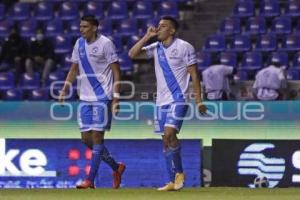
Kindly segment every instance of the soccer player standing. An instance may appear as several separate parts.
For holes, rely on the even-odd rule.
[[[130,49],[129,54],[131,58],[143,57],[154,58],[155,64],[155,70],[157,82],[157,97],[156,104],[157,106],[155,120],[155,132],[161,134],[162,136],[164,147],[164,154],[166,162],[167,170],[169,177],[169,183],[157,190],[162,191],[180,190],[184,185],[184,176],[181,158],[181,148],[176,134],[180,131],[183,119],[184,118],[188,108],[187,103],[187,96],[189,81],[191,76],[198,110],[202,114],[206,113],[206,108],[201,99],[201,90],[196,63],[195,51],[192,45],[185,41],[175,37],[175,34],[178,28],[178,23],[173,17],[165,16],[160,20],[158,28],[153,27],[149,27],[143,38],[139,41]],[[146,46],[147,41],[156,36],[159,41]]]
[[[72,64],[63,88],[60,94],[59,101],[63,102],[66,94],[70,88],[70,84],[75,80],[78,74],[80,103],[78,111],[78,121],[81,133],[83,143],[92,150],[91,167],[87,178],[79,185],[75,186],[79,189],[94,188],[94,180],[98,170],[101,159],[113,169],[113,188],[119,188],[121,181],[121,176],[125,169],[124,163],[117,163],[110,154],[104,144],[104,135],[105,131],[110,129],[112,113],[118,113],[119,93],[120,88],[118,84],[113,84],[121,80],[118,58],[114,44],[106,37],[97,33],[98,21],[93,15],[86,15],[81,18],[80,27],[81,37],[76,41],[72,55]]]

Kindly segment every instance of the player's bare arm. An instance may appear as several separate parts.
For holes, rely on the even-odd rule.
[[[201,86],[199,77],[197,67],[195,64],[188,67],[188,73],[191,75],[192,79],[192,83],[195,96],[195,100],[197,104],[200,114],[205,114],[207,109],[205,105],[203,103],[201,97]]]
[[[110,66],[112,70],[114,81],[113,89],[113,93],[112,110],[113,114],[117,114],[119,110],[119,106],[120,88],[121,74],[119,64],[118,62],[113,62],[115,63],[111,63]]]
[[[79,64],[74,63],[73,62],[69,71],[62,90],[60,92],[59,98],[59,102],[63,103],[65,98],[66,93],[69,91],[70,87],[70,86],[74,81],[79,72],[78,65]]]
[[[131,59],[136,59],[142,57],[146,58],[146,52],[143,50],[142,49],[149,40],[154,37],[157,36],[157,28],[156,28],[152,26],[147,29],[147,32],[142,39],[137,42],[129,51],[128,54]]]

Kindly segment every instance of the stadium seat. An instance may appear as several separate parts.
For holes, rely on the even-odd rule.
[[[124,52],[123,51],[123,46],[121,36],[117,35],[113,35],[115,36],[108,36],[108,38],[110,38],[113,42],[116,47],[118,53]]]
[[[137,24],[136,19],[132,18],[128,19],[121,20],[121,21],[118,26],[117,31],[118,35],[123,36],[127,36],[136,35],[137,33]]]
[[[37,23],[35,18],[33,18],[23,21],[21,21],[19,25],[20,35],[25,38],[29,38],[35,36],[36,33]]]
[[[132,45],[134,45],[142,38],[136,35],[132,35],[134,36],[129,37],[126,44],[126,48],[127,50],[132,49],[130,48],[134,46]]]
[[[230,66],[237,67],[237,57],[236,53],[232,52],[222,52],[220,55],[220,62],[221,64]]]
[[[272,34],[266,34],[264,35],[259,35],[256,41],[255,50],[256,51],[266,52],[275,51],[277,48],[277,42],[276,35]]]
[[[8,36],[10,32],[10,30],[13,24],[11,20],[7,19],[3,20],[1,20],[0,23],[0,38],[3,38],[8,37]]]
[[[34,15],[36,19],[36,20],[41,21],[48,21],[52,19],[54,15],[54,11],[53,8],[54,6],[52,2],[45,2],[43,1],[36,4],[35,8]]]
[[[300,32],[300,20],[299,18],[296,22],[295,26],[294,27],[294,33],[295,33],[299,34]]]
[[[278,1],[279,0],[262,0],[260,3],[260,13],[258,13],[262,16],[269,17],[275,17],[280,15],[280,7]]]
[[[29,18],[30,16],[30,11],[29,4],[25,3],[20,3],[19,2],[15,3],[10,9],[9,12],[8,16],[9,15],[12,20],[17,21],[25,20]]]
[[[300,34],[290,34],[283,38],[282,50],[289,51],[296,51],[300,50]]]
[[[246,52],[243,56],[241,65],[241,69],[246,70],[258,70],[262,68],[263,66],[263,61],[262,56],[260,52]]]
[[[205,69],[211,65],[211,54],[207,52],[203,52],[203,51],[201,52],[197,52],[197,58],[198,70],[201,71],[205,70]]]
[[[58,18],[56,18],[50,21],[46,22],[46,25],[44,31],[46,36],[49,37],[53,37],[57,35],[62,34],[64,30],[63,26],[63,22]]]
[[[228,18],[224,20],[223,20],[222,24],[221,22],[220,31],[221,33],[227,35],[239,34],[241,31],[240,19],[238,18]]]
[[[2,96],[3,100],[10,101],[19,101],[23,100],[23,90],[19,89],[11,89],[4,91],[2,94]]]
[[[39,73],[35,73],[32,75],[27,74],[29,73],[24,73],[21,78],[20,83],[20,88],[28,90],[32,89],[36,89],[39,88],[40,84],[40,77]]]
[[[107,15],[110,19],[115,20],[119,20],[124,19],[128,17],[128,7],[126,1],[113,1],[110,5],[108,11],[108,15]]]
[[[293,69],[300,69],[300,52],[298,52],[294,55],[293,59],[292,66]]]
[[[224,35],[217,34],[209,36],[206,40],[205,43],[205,44],[203,48],[204,51],[209,52],[217,52],[224,51],[225,49],[225,39]]]
[[[299,17],[300,15],[300,1],[289,0],[287,4],[286,3],[285,11],[285,15],[293,17]]]
[[[252,48],[251,45],[251,41],[249,36],[247,35],[235,35],[232,40],[230,44],[230,46],[228,50],[234,52],[243,52],[248,51]]]
[[[129,74],[127,73],[132,73],[133,69],[133,65],[132,61],[129,57],[127,53],[128,52],[123,52],[125,53],[120,54],[119,58],[120,66],[120,70],[124,73]]]
[[[98,31],[102,34],[108,36],[112,35],[113,31],[113,27],[111,19],[107,18],[99,20],[99,22]]]
[[[268,61],[268,62],[266,63],[271,64],[271,62],[279,62],[281,66],[283,66],[287,68],[289,66],[289,62],[288,55],[286,52],[281,52],[283,51],[279,52],[278,51],[276,52],[271,52],[273,53],[269,56]]]
[[[286,16],[282,16],[275,18],[272,22],[271,31],[277,34],[287,34],[291,33],[292,27],[292,21],[290,17]]]
[[[15,87],[15,80],[14,73],[10,72],[6,72],[8,73],[0,73],[0,90],[4,90],[11,89]]]
[[[178,7],[176,2],[168,1],[162,1],[160,5],[158,11],[158,15],[159,17],[166,16],[166,15],[171,16],[177,18],[178,16]]]
[[[0,20],[3,20],[5,18],[6,12],[5,5],[1,3],[0,4]]]
[[[65,78],[65,73],[61,71],[58,71],[50,73],[46,81],[46,86],[50,86],[52,82],[59,81],[64,81],[66,77]]]
[[[288,69],[287,74],[287,79],[290,80],[300,80],[300,73],[299,69],[295,69],[291,68],[293,69]]]
[[[239,3],[238,1],[234,7],[233,14],[233,16],[240,17],[252,17],[254,14],[254,5],[253,1],[239,1]]]
[[[66,54],[72,51],[72,47],[71,40],[70,36],[66,35],[64,35],[60,34],[62,35],[57,35],[54,39],[54,52],[57,54]]]
[[[85,4],[84,9],[84,14],[91,14],[95,16],[97,17],[95,18],[102,19],[104,16],[103,6],[102,2],[96,1],[89,1]]]
[[[66,1],[67,2],[63,2],[60,7],[59,14],[60,18],[63,20],[74,20],[79,18],[79,13],[78,6],[76,2]]]
[[[45,101],[49,100],[49,90],[46,88],[37,88],[39,89],[34,89],[29,91],[28,94],[28,100],[33,101]]]
[[[135,3],[133,9],[133,17],[136,19],[149,19],[153,17],[153,12],[152,3],[149,1],[139,1]]]
[[[80,20],[72,20],[74,21],[70,21],[68,24],[68,35],[72,37],[79,37],[81,35],[80,30]]]
[[[239,70],[237,74],[237,75],[239,78],[239,80],[248,80],[249,78],[248,79],[248,75],[247,71]]]
[[[263,34],[267,32],[266,20],[265,17],[257,16],[253,17],[252,17],[247,20],[246,25],[245,32],[243,33],[254,35]]]

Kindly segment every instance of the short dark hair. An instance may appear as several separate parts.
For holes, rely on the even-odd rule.
[[[170,21],[173,26],[175,29],[177,31],[179,27],[179,23],[178,22],[174,17],[170,16],[164,16],[160,18],[162,19],[160,20],[166,20]]]
[[[276,67],[281,67],[282,63],[281,65],[280,61],[274,60],[272,60],[270,64]]]
[[[83,21],[86,21],[93,25],[97,27],[99,26],[99,23],[97,19],[94,15],[85,15],[81,17],[82,22]]]

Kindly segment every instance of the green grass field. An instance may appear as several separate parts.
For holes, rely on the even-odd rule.
[[[21,189],[0,189],[0,200],[30,200],[34,199],[49,200],[80,200],[86,199],[91,200],[107,199],[130,200],[134,199],[145,200],[181,200],[185,199],[190,200],[194,199],[201,200],[300,200],[300,189],[293,188],[269,189],[258,189],[236,188],[204,188],[200,189],[184,189],[178,192],[159,192],[154,189],[122,189],[118,190],[106,189],[85,190],[65,189],[29,189],[25,190]]]

